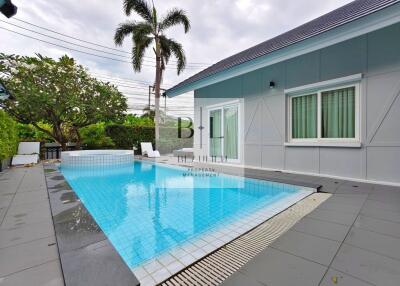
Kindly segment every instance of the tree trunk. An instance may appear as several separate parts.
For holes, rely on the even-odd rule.
[[[160,137],[160,92],[161,78],[161,74],[162,70],[161,69],[161,57],[160,44],[158,39],[156,39],[156,69],[155,90],[155,140],[156,145],[158,144]]]
[[[81,148],[81,138],[79,130],[79,128],[74,128],[74,133],[75,131],[77,142],[76,140],[76,145],[75,149],[78,150],[82,149]]]

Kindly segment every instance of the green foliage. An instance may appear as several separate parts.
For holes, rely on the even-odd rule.
[[[17,132],[19,140],[20,141],[31,141],[42,142],[46,143],[55,141],[48,134],[38,129],[34,126],[31,124],[27,124],[17,123]],[[48,124],[42,123],[38,123],[38,126],[40,126],[40,128],[45,129],[51,132],[52,127]]]
[[[132,127],[137,126],[150,127],[154,127],[154,121],[152,118],[148,117],[139,117],[135,115],[129,114],[125,116],[124,125],[126,126],[130,126]]]
[[[114,141],[116,149],[132,149],[132,147],[136,147],[139,155],[141,153],[140,146],[140,142],[151,142],[154,147],[155,139],[155,131],[154,127],[138,126],[115,125],[106,126],[106,134]],[[181,148],[189,147],[193,147],[193,138],[183,139],[178,139],[178,129],[171,127],[165,127],[160,129],[160,133],[161,135],[156,148],[163,154],[170,153],[174,150]],[[182,136],[186,137],[190,135],[189,129],[182,129]]]
[[[154,42],[156,56],[161,59],[161,66],[157,66],[157,75],[162,73],[172,54],[177,60],[177,71],[178,75],[183,71],[186,65],[186,57],[182,45],[171,38],[166,37],[166,33],[168,29],[175,26],[182,25],[186,34],[190,29],[190,22],[185,11],[181,9],[175,8],[168,11],[163,17],[159,17],[156,9],[153,3],[152,7],[144,0],[124,0],[124,13],[128,16],[133,12],[139,15],[144,21],[130,21],[120,24],[115,33],[114,40],[115,44],[121,46],[125,38],[128,36],[133,40],[132,59],[133,69],[140,73],[146,49],[150,47]],[[159,80],[156,84],[160,84]]]
[[[127,108],[126,98],[118,91],[116,87],[102,82],[90,76],[88,72],[83,66],[76,64],[74,59],[64,56],[57,60],[39,55],[35,57],[26,57],[11,55],[0,54],[0,73],[6,75],[3,79],[7,87],[16,99],[1,101],[0,105],[20,123],[31,124],[63,145],[68,141],[67,136],[69,132],[78,133],[80,128],[102,121],[113,121],[118,122],[122,119]],[[51,130],[41,128],[39,122],[51,125]]]
[[[136,126],[114,125],[110,125],[105,128],[107,136],[109,136],[115,144],[117,149],[131,149],[135,147],[140,151],[140,142],[152,142],[154,145],[155,132],[154,127]]]
[[[8,158],[12,156],[16,153],[18,142],[16,122],[2,110],[0,110],[0,161],[4,159]]]
[[[112,139],[106,135],[105,127],[105,123],[98,123],[96,124],[90,125],[81,129],[80,133],[82,138],[82,143],[87,146],[85,147],[88,149],[110,149],[114,147],[115,147],[115,145]]]

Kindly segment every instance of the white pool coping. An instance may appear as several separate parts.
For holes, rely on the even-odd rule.
[[[183,244],[176,247],[157,257],[147,261],[142,265],[131,269],[140,282],[142,286],[150,286],[155,285],[163,281],[228,243],[242,235],[290,207],[310,195],[316,192],[316,189],[303,187],[294,193],[283,198],[251,214],[235,220],[231,223],[216,227],[212,230],[198,236],[194,239],[188,241]]]

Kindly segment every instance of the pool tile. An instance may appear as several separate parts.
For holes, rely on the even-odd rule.
[[[166,266],[166,267],[171,274],[174,274],[181,270],[185,267],[182,263],[178,261],[175,261],[170,264]]]
[[[150,275],[149,274],[143,267],[135,267],[137,268],[133,268],[132,271],[136,277],[140,280],[146,276]]]
[[[197,250],[191,253],[191,255],[193,255],[196,259],[200,259],[201,258],[207,254],[205,250],[201,249],[197,249]]]
[[[199,240],[196,240],[192,243],[199,248],[201,248],[208,244],[207,242],[201,239],[197,239]]]
[[[171,273],[167,270],[168,269],[164,267],[162,268],[151,274],[151,275],[156,282],[157,283],[159,283],[171,276]]]
[[[187,254],[187,255],[179,259],[179,260],[183,265],[187,266],[191,264],[197,260],[195,257],[190,254]]]
[[[176,248],[169,252],[171,255],[178,259],[179,259],[187,255],[188,253],[186,251],[179,247]]]
[[[162,266],[166,266],[175,261],[176,261],[176,258],[171,255],[172,254],[166,253],[168,254],[164,254],[156,259],[161,263],[162,264],[164,265]]]
[[[149,275],[140,280],[140,286],[152,286],[156,285],[156,281],[154,280],[152,276]]]
[[[151,261],[144,264],[143,266],[146,271],[151,274],[162,268],[164,266],[161,263],[154,259],[154,260]]]

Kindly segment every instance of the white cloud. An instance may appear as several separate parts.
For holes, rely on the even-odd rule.
[[[167,34],[183,44],[189,64],[194,62],[213,63],[224,58],[275,36],[347,3],[352,0],[236,0],[205,0],[201,1],[191,0],[171,0],[167,1],[155,0],[154,2],[161,15],[174,6],[186,10],[188,15],[191,20],[192,28],[188,34],[184,34],[182,27],[173,28]],[[122,12],[122,1],[77,0],[13,0],[19,9],[16,17],[57,31],[62,33],[110,47],[114,47],[113,38],[114,32],[118,24],[128,19]],[[150,67],[143,67],[142,73],[134,73],[129,63],[121,63],[95,57],[38,42],[0,29],[0,52],[28,55],[39,53],[54,57],[58,57],[65,53],[74,57],[93,72],[149,82],[154,82],[154,69]],[[181,81],[200,70],[189,68],[178,78],[174,69],[168,69],[164,78],[164,85],[169,87]],[[0,26],[40,38],[45,38],[0,22]],[[127,37],[122,49],[126,51],[130,51],[131,43]],[[20,25],[24,25],[16,20],[8,20],[0,15],[1,19]],[[170,101],[179,106],[179,98]],[[145,56],[154,57],[151,49]],[[186,104],[187,100],[187,96],[181,99]],[[62,45],[73,47],[65,43],[58,43]],[[33,27],[25,26],[33,29],[38,30]]]

